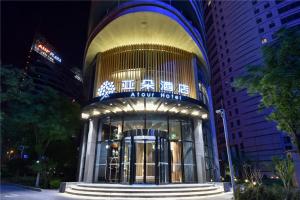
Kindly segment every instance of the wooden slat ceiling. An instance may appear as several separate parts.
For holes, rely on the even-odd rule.
[[[154,44],[165,45],[175,47],[193,53],[197,55],[199,59],[203,59],[202,53],[193,40],[190,35],[186,32],[182,26],[172,19],[167,16],[158,13],[150,12],[137,12],[124,15],[114,20],[103,28],[92,41],[87,51],[86,58],[86,66],[90,64],[90,63],[98,52],[103,52],[113,48],[126,45],[141,44]]]

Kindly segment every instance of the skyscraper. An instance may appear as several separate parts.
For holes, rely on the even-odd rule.
[[[63,95],[75,100],[79,100],[82,99],[82,80],[81,69],[74,67],[70,67],[56,51],[54,47],[43,37],[40,35],[36,35],[33,42],[26,61],[25,70],[33,79],[35,91],[42,91],[46,87],[50,87],[58,92]]]
[[[246,66],[251,65],[259,65],[263,63],[261,47],[270,43],[276,39],[275,32],[282,28],[299,28],[300,22],[300,1],[294,1],[213,1],[209,0],[204,2],[205,10],[205,18],[209,58],[212,74],[212,90],[215,110],[224,106],[228,117],[228,125],[230,136],[230,141],[231,151],[236,161],[236,165],[241,164],[241,161],[250,161],[252,165],[260,169],[265,174],[269,176],[273,176],[273,168],[270,167],[273,156],[279,156],[284,155],[286,150],[291,150],[293,147],[289,137],[276,129],[276,123],[265,120],[269,110],[259,111],[258,105],[260,100],[260,95],[248,96],[246,90],[239,91],[231,85],[235,77],[241,75],[244,71]],[[224,174],[224,170],[227,160],[222,121],[217,117],[216,122],[217,137],[219,152],[219,157],[221,161],[222,174]]]

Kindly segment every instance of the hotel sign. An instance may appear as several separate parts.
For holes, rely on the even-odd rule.
[[[179,100],[179,98],[182,95],[188,96],[190,91],[188,85],[184,84],[178,84],[177,90],[178,91],[174,91],[174,86],[172,82],[164,81],[160,81],[160,84],[161,98],[169,98],[173,99],[174,98]],[[132,96],[130,97],[153,97],[155,88],[155,84],[154,80],[149,79],[145,79],[141,81],[140,88],[140,92],[132,92]],[[115,89],[114,83],[109,81],[105,81],[98,89],[97,91],[97,95],[101,97],[101,99],[107,98],[109,95],[115,93],[116,87]],[[121,90],[123,92],[127,92],[131,90],[135,90],[136,88],[136,81],[134,80],[124,80],[122,81]],[[174,94],[173,95],[173,91],[178,93],[178,95]],[[143,92],[143,90],[145,90],[148,92]]]

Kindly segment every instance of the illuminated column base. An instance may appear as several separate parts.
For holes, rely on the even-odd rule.
[[[85,162],[84,175],[83,181],[86,182],[93,182],[94,163],[95,157],[95,153],[97,134],[97,120],[95,119],[91,119],[89,122],[89,129],[87,137],[86,154]]]

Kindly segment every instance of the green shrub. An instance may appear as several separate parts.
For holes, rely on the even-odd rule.
[[[282,198],[280,194],[276,191],[275,192],[272,188],[266,187],[261,185],[261,186],[250,187],[246,187],[244,190],[239,187],[236,191],[235,194],[235,199],[238,200],[282,200]]]
[[[49,184],[51,189],[58,189],[60,185],[61,180],[59,179],[54,179],[50,180]]]

